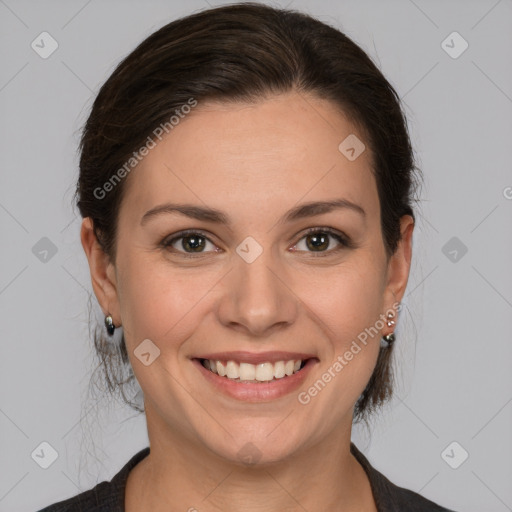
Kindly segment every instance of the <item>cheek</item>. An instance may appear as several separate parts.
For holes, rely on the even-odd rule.
[[[170,329],[181,311],[180,288],[170,274],[162,271],[162,265],[155,265],[152,257],[132,251],[125,253],[127,255],[119,263],[120,286],[118,287],[123,327],[127,341],[131,344],[136,344],[146,338],[157,339],[162,331]],[[175,294],[169,291],[175,289]]]
[[[304,285],[302,296],[309,309],[313,311],[336,338],[338,344],[348,343],[366,328],[374,325],[382,312],[383,290],[383,281],[382,269],[373,262],[362,257],[355,263],[348,263],[323,274],[317,274],[312,282],[311,277]]]
[[[198,317],[205,314],[204,307],[208,301],[204,296],[215,284],[219,277],[215,272],[196,269],[176,269],[160,255],[156,256],[131,251],[120,264],[121,285],[119,289],[120,304],[124,330],[127,344],[134,347],[143,340],[148,338],[158,345],[161,350],[170,348],[169,342],[183,340],[190,336],[198,323]]]

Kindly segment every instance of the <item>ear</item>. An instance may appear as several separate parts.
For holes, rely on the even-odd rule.
[[[384,298],[386,307],[392,310],[392,305],[402,300],[408,282],[412,253],[412,237],[414,226],[414,220],[412,216],[408,215],[403,215],[400,220],[400,227],[401,237],[396,251],[390,258],[388,264],[387,281]]]
[[[90,217],[83,218],[81,229],[81,242],[89,263],[92,284],[94,292],[105,316],[110,313],[113,318],[113,322],[116,327],[121,325],[120,311],[117,291],[116,274],[114,265],[99,243],[93,230],[93,223]]]

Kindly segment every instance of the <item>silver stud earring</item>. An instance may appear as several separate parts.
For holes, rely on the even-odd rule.
[[[105,318],[105,324],[107,332],[109,336],[113,336],[115,329],[115,325],[113,324],[113,320],[111,315],[109,313]]]
[[[394,342],[396,338],[394,333],[393,332],[386,335],[382,338],[385,342],[387,345],[387,347],[391,346]],[[395,315],[391,312],[390,311],[387,316],[387,326],[390,327],[394,326],[396,323],[393,319]]]
[[[395,325],[396,322],[393,320],[394,316],[395,315],[391,312],[389,312],[387,316],[387,326],[390,327],[394,325]]]

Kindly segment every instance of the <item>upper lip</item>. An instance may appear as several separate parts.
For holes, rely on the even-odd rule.
[[[229,352],[220,352],[204,354],[193,358],[200,359],[205,359],[223,361],[227,361],[231,360],[236,362],[240,362],[254,364],[258,364],[268,362],[274,363],[279,361],[298,360],[305,360],[317,357],[311,354],[282,351],[271,351],[255,353],[244,351],[231,351]]]

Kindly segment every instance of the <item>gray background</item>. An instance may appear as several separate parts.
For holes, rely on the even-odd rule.
[[[512,511],[512,342],[512,169],[512,0],[449,1],[403,0],[389,1],[284,1],[279,5],[303,10],[342,29],[371,55],[400,94],[405,104],[419,163],[426,177],[414,242],[414,261],[398,330],[397,353],[397,396],[376,421],[370,434],[356,426],[352,439],[390,480],[458,511]],[[139,41],[174,18],[224,2],[189,1],[29,1],[0,0],[1,37],[0,208],[1,243],[0,260],[0,331],[2,343],[0,399],[0,511],[30,511],[71,496],[113,476],[135,452],[148,444],[144,418],[121,406],[86,393],[93,362],[86,304],[91,292],[89,269],[79,241],[80,218],[70,206],[77,172],[76,142],[95,93],[116,65]],[[48,31],[60,46],[45,60],[30,45],[42,31]],[[30,455],[46,440],[59,454],[49,469],[42,469]],[[450,57],[441,44],[454,30],[460,33],[470,46],[457,58]],[[448,40],[452,52],[461,50],[461,40]],[[50,239],[57,252],[40,252],[49,246]],[[461,465],[463,449],[470,455]],[[458,445],[444,452],[454,440]]]

